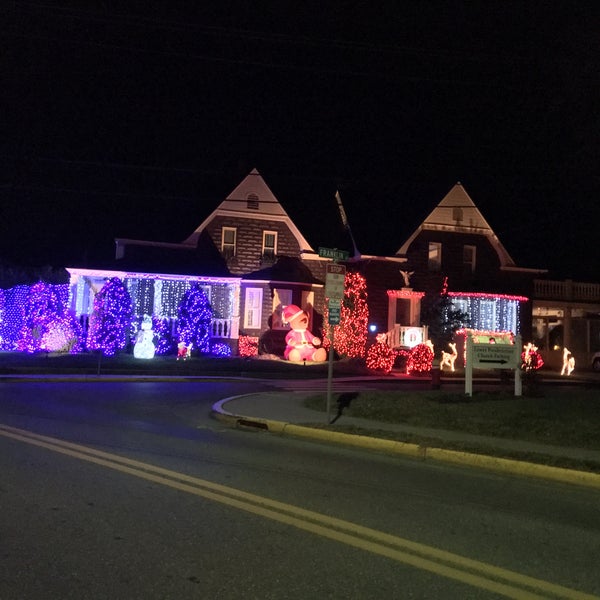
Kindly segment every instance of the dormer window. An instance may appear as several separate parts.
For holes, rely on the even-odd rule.
[[[258,210],[259,208],[259,199],[257,195],[255,194],[249,194],[247,197],[247,209]]]
[[[221,251],[223,255],[226,259],[232,258],[236,253],[236,228],[227,227],[223,227],[222,230]]]
[[[442,249],[442,244],[438,242],[429,242],[428,249],[428,271],[441,271]]]
[[[472,245],[463,245],[463,265],[465,274],[474,273],[476,266],[476,247]]]
[[[264,259],[273,260],[275,259],[277,248],[277,232],[273,231],[263,231],[263,242],[262,255]]]

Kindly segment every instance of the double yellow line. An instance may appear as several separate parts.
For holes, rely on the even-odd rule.
[[[357,548],[444,577],[509,598],[520,600],[562,599],[577,600],[600,600],[599,597],[574,590],[425,545],[346,521],[242,491],[164,468],[81,445],[0,424],[0,436],[12,439],[82,460],[204,498]]]

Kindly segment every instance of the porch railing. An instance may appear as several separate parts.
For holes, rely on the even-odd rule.
[[[534,280],[534,299],[541,299],[600,303],[600,284],[593,283],[577,282],[570,280],[557,281],[549,280]]]
[[[239,333],[239,318],[231,318],[227,319],[212,319],[211,326],[211,337],[215,338],[236,339]],[[89,322],[89,315],[82,314],[79,318],[82,329],[82,338],[86,340]],[[169,328],[172,336],[176,338],[177,330],[177,319],[171,319]]]
[[[387,345],[393,348],[411,347],[419,343],[426,342],[428,335],[428,327],[403,326],[396,324],[391,330],[387,332]]]

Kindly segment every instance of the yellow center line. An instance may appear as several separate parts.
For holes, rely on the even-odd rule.
[[[454,580],[510,598],[528,600],[555,598],[574,600],[600,600],[598,597],[478,561],[343,520],[164,468],[81,445],[0,424],[0,435],[89,462],[207,499],[360,549]]]

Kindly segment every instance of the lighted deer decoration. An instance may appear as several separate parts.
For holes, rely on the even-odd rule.
[[[454,365],[457,357],[456,343],[448,343],[449,346],[453,352],[449,353],[444,351],[440,352],[442,357],[440,365],[440,370],[443,370],[444,365],[447,365],[453,373],[456,370]]]
[[[565,375],[570,376],[574,369],[575,365],[575,359],[569,350],[565,347],[563,350],[563,364],[561,372],[561,375]]]

